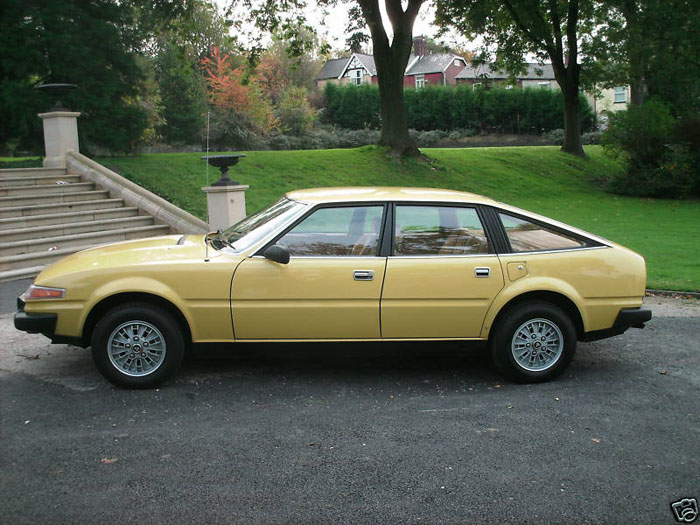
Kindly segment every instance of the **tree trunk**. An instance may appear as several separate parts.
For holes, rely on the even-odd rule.
[[[628,36],[626,46],[627,57],[629,62],[630,103],[634,105],[640,105],[644,103],[646,89],[644,77],[647,48],[639,43],[646,37],[641,32],[641,19],[643,15],[640,11],[640,6],[638,6],[636,0],[628,0],[622,3],[621,8],[627,29]]]
[[[386,10],[393,29],[393,38],[390,44],[384,27],[379,7],[379,0],[357,0],[370,31],[379,85],[382,123],[380,144],[389,147],[393,156],[400,157],[420,156],[417,146],[408,133],[407,114],[404,98],[404,73],[411,53],[413,24],[423,0],[409,0],[405,10],[402,6],[402,0],[385,0]]]
[[[583,150],[579,114],[579,101],[578,86],[568,86],[563,90],[564,104],[564,112],[565,132],[564,143],[561,149],[565,152],[579,156],[586,156]]]
[[[387,66],[380,69],[379,64],[384,60],[376,60],[377,51],[375,51],[375,59],[378,66],[378,83],[380,95],[381,113],[381,135],[379,144],[389,147],[393,156],[401,157],[410,156],[418,156],[420,153],[414,140],[410,137],[408,129],[407,114],[404,97],[404,68],[399,67],[390,57]]]

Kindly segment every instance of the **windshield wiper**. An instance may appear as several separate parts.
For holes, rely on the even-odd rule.
[[[224,237],[222,235],[222,230],[216,230],[218,231],[214,234],[206,238],[213,244],[215,243],[219,243],[223,246],[226,246],[230,248],[235,250],[235,246]],[[221,249],[215,246],[215,249]]]

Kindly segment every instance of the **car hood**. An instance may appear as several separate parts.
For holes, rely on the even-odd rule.
[[[200,261],[205,258],[207,249],[203,235],[169,235],[115,243],[88,249],[72,254],[45,268],[36,279],[36,284],[42,284],[51,280],[56,277],[72,273],[88,271],[103,271],[107,269],[129,266],[148,265],[176,262]],[[209,248],[210,256],[214,255],[215,250]]]

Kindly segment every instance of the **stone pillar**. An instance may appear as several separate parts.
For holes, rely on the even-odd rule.
[[[45,148],[45,158],[43,162],[43,167],[60,168],[66,168],[66,155],[67,151],[72,151],[79,152],[79,145],[77,123],[77,119],[80,115],[80,112],[62,111],[53,111],[46,113],[42,113],[38,115],[43,121]]]
[[[209,226],[212,231],[219,230],[223,230],[245,218],[246,214],[245,197],[245,191],[250,187],[247,185],[222,185],[220,186],[212,186],[201,188],[207,195],[207,201]]]

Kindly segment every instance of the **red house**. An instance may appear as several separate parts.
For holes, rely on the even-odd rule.
[[[421,36],[414,40],[414,53],[410,56],[404,76],[404,85],[408,87],[422,88],[428,85],[456,85],[456,77],[467,65],[467,61],[462,57],[449,53],[426,53],[425,42]],[[377,73],[373,55],[354,53],[347,58],[333,59],[326,62],[316,78],[316,82],[319,87],[323,87],[327,82],[358,85],[372,83],[377,83]]]

